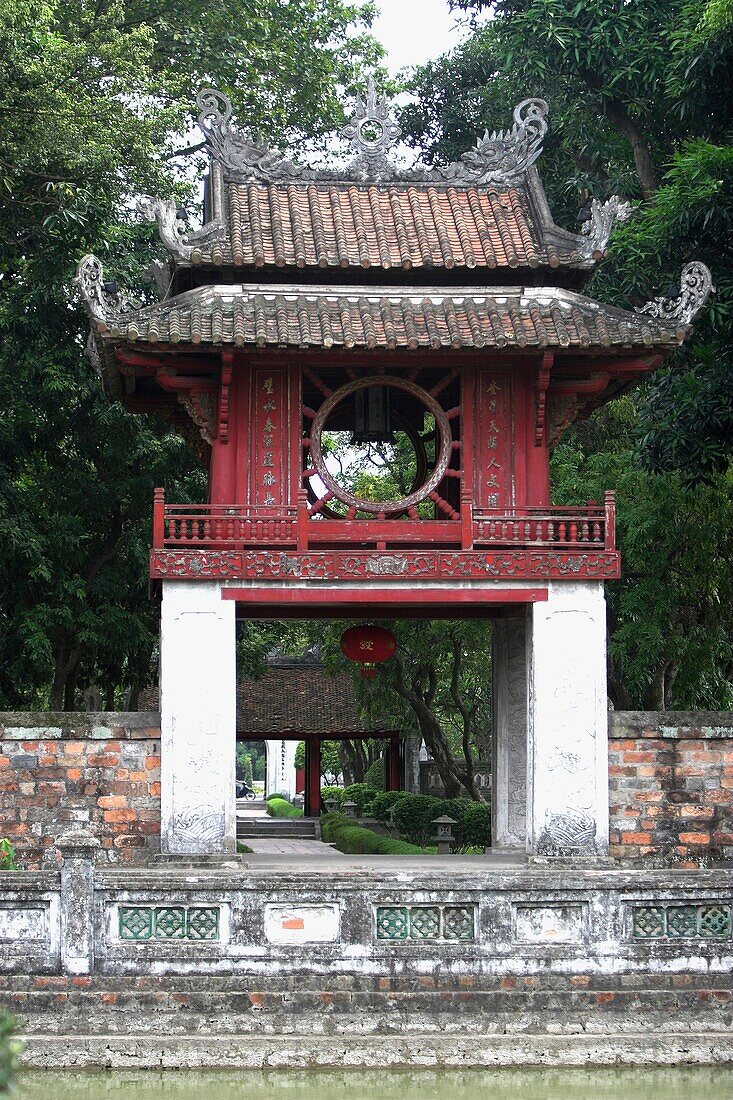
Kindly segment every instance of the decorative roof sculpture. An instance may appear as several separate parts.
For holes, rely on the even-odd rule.
[[[290,159],[274,149],[263,135],[235,126],[229,97],[210,87],[197,94],[198,120],[211,161],[204,228],[187,232],[173,203],[147,197],[140,206],[142,216],[157,221],[161,240],[180,267],[399,269],[433,268],[483,270],[492,282],[491,271],[564,269],[564,283],[579,286],[605,252],[614,221],[630,209],[616,198],[593,205],[591,219],[580,234],[554,225],[536,166],[547,130],[548,104],[540,98],[526,98],[515,107],[510,129],[488,131],[456,162],[444,166],[404,165],[390,156],[402,133],[385,96],[379,94],[370,76],[366,96],[357,96],[354,113],[340,133],[355,157],[346,167],[316,167]]]

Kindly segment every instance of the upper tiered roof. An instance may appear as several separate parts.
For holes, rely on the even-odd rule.
[[[233,126],[231,105],[227,97],[210,88],[198,95],[199,122],[211,160],[206,190],[204,226],[188,233],[174,203],[148,199],[143,212],[157,219],[163,240],[175,259],[178,276],[173,289],[186,289],[207,280],[205,269],[255,269],[258,279],[288,269],[305,273],[312,268],[320,280],[331,269],[342,279],[351,270],[364,282],[370,268],[380,280],[388,270],[412,270],[412,281],[420,271],[453,270],[453,283],[469,280],[492,284],[526,282],[542,284],[551,271],[553,284],[579,286],[604,253],[614,220],[626,211],[617,198],[594,204],[582,234],[567,232],[553,222],[536,165],[547,129],[548,105],[541,99],[525,99],[515,108],[512,128],[485,134],[459,161],[443,167],[399,167],[388,156],[401,131],[370,79],[366,98],[357,97],[355,114],[342,132],[356,156],[347,167],[322,169],[295,162],[275,152],[263,138]],[[201,276],[183,275],[186,268],[201,270]]]

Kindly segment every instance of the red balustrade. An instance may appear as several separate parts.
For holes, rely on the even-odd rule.
[[[302,550],[330,545],[423,547],[456,546],[465,550],[497,548],[540,548],[582,552],[589,549],[615,551],[615,503],[613,493],[606,493],[603,506],[591,503],[583,507],[534,507],[476,510],[464,499],[461,503],[461,514],[450,520],[337,520],[309,517],[307,501],[302,499],[298,507],[175,505],[165,503],[162,490],[156,490],[154,500],[153,549],[238,549],[246,547],[290,547]]]

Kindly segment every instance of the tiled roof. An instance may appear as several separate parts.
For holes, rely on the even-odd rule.
[[[675,347],[679,338],[671,322],[601,304],[567,290],[536,288],[496,288],[490,296],[482,289],[446,294],[443,290],[412,291],[383,288],[304,288],[208,286],[189,291],[144,309],[108,317],[96,330],[108,338],[151,343],[231,344],[245,346],[378,348],[587,347]]]
[[[509,189],[395,184],[248,184],[230,183],[226,190],[227,234],[192,243],[191,263],[214,265],[341,268],[527,268],[594,265],[578,253],[574,236],[565,233],[559,245],[537,239],[525,194],[513,186]]]
[[[274,659],[259,678],[240,678],[237,688],[237,733],[241,736],[247,734],[274,738],[287,733],[318,733],[325,737],[334,737],[338,735],[398,732],[392,724],[366,720],[359,714],[354,679],[347,673],[329,675],[319,663],[306,658]],[[159,691],[151,685],[141,693],[139,704],[141,709],[155,711],[159,709]]]
[[[392,727],[368,722],[359,715],[353,677],[346,672],[331,676],[322,667],[294,662],[283,667],[268,667],[262,678],[240,680],[237,690],[237,731],[241,736],[246,733],[273,736],[289,733],[319,733],[325,736],[342,735],[350,733],[388,732]]]

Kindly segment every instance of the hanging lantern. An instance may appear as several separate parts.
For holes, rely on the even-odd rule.
[[[397,646],[396,640],[391,632],[383,628],[374,626],[356,626],[345,631],[341,638],[340,646],[343,653],[347,658],[360,664],[360,673],[363,678],[370,678],[376,675],[376,665],[394,656]]]

